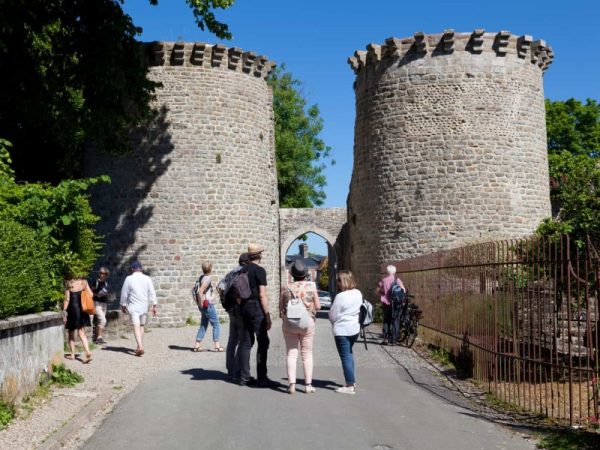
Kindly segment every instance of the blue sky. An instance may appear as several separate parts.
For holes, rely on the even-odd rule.
[[[184,0],[159,0],[159,5],[152,8],[147,0],[127,0],[123,8],[143,30],[140,40],[197,41],[235,46],[265,55],[279,64],[285,63],[287,70],[303,83],[303,94],[310,104],[318,104],[325,124],[321,137],[332,149],[331,153],[337,164],[325,170],[327,181],[325,207],[345,207],[352,169],[354,113],[353,73],[345,61],[358,49],[363,50],[369,42],[381,44],[388,37],[407,37],[418,31],[437,33],[450,28],[460,33],[482,27],[490,32],[508,30],[517,35],[528,34],[537,39],[543,39],[554,48],[555,58],[544,78],[545,96],[553,100],[563,100],[573,97],[583,101],[587,98],[600,99],[600,0],[547,1],[453,1],[431,0],[426,2],[331,0],[276,1],[272,0],[237,0],[229,10],[217,11],[217,17],[228,24],[234,37],[231,41],[221,41],[196,27],[191,11]],[[325,252],[322,239],[310,239],[310,251]],[[289,249],[294,253],[297,246],[295,242]]]

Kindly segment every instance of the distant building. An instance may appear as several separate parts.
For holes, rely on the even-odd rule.
[[[302,260],[308,269],[310,280],[313,281],[318,282],[322,269],[327,260],[327,256],[317,255],[309,255],[307,243],[299,244],[299,250],[298,254],[286,256],[286,267],[287,281],[291,283],[292,279],[289,270],[291,265],[297,260]]]

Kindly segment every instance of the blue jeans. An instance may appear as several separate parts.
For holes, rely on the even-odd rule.
[[[359,334],[351,336],[334,336],[336,345],[342,364],[346,385],[355,385],[354,362],[353,353],[352,349],[355,342],[357,341]]]
[[[203,339],[207,329],[208,323],[210,321],[212,327],[213,341],[215,342],[219,341],[220,329],[220,325],[217,314],[215,306],[213,304],[209,304],[209,307],[205,309],[200,307],[201,317],[200,326],[197,332],[196,341],[200,342]]]

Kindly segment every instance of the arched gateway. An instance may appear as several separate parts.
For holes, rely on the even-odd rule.
[[[344,251],[344,229],[347,219],[347,213],[345,208],[287,208],[279,210],[280,220],[280,269],[282,284],[286,279],[286,270],[285,263],[287,251],[292,243],[301,235],[312,232],[324,238],[328,245],[330,291],[335,292],[335,269],[347,267]]]

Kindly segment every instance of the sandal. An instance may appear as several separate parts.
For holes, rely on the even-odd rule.
[[[65,355],[65,359],[74,360],[76,359],[74,355]]]
[[[92,361],[92,355],[91,353],[87,353],[86,356],[86,358],[82,360],[83,365],[84,364],[87,364]]]
[[[134,352],[134,355],[140,357],[144,354],[144,350],[143,349],[139,349]]]
[[[214,351],[217,352],[223,352],[226,350],[222,347],[215,347]]]
[[[191,350],[194,352],[204,352],[205,350],[204,348],[200,347],[195,347]]]

